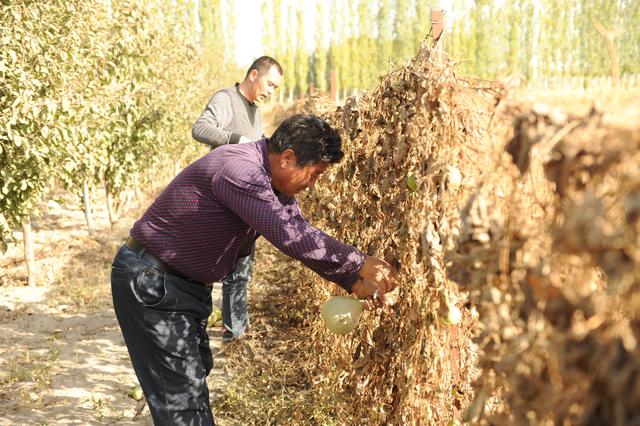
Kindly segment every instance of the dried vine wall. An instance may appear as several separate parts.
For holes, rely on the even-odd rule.
[[[303,343],[301,364],[310,384],[332,379],[339,391],[351,395],[353,423],[396,425],[449,424],[465,421],[482,424],[634,424],[640,422],[640,350],[637,345],[639,304],[640,132],[632,123],[626,129],[609,125],[600,113],[575,118],[543,106],[510,102],[498,85],[457,77],[451,65],[440,66],[427,60],[407,66],[385,77],[373,92],[348,100],[342,108],[324,114],[342,134],[347,155],[300,201],[310,222],[372,255],[384,258],[400,267],[401,281],[394,310],[367,314],[356,332],[344,338],[326,332],[316,313],[330,288],[311,272],[301,269],[301,297],[317,301],[310,317],[310,337]],[[462,309],[462,321],[455,327],[441,321],[451,303]],[[315,99],[300,108],[313,113],[322,102]]]

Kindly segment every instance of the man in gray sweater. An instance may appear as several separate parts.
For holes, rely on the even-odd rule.
[[[256,102],[265,101],[281,85],[283,72],[279,63],[271,57],[263,56],[254,61],[242,82],[216,92],[209,101],[207,106],[196,121],[192,128],[192,136],[196,141],[207,144],[213,149],[223,145],[256,141],[264,136],[261,117]],[[251,279],[254,251],[252,247],[251,254],[238,260],[235,271],[231,273],[222,281],[222,313],[224,329],[222,339],[227,342],[242,335],[249,322],[247,303],[247,286]]]

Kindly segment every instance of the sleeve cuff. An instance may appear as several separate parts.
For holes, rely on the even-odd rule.
[[[353,291],[353,286],[360,278],[360,271],[364,265],[365,261],[365,254],[356,249],[355,254],[357,267],[356,271],[352,273],[340,280],[337,284],[351,294]]]
[[[353,293],[353,285],[360,279],[359,275],[355,275],[357,276],[350,277],[349,279],[342,281],[344,282],[339,283],[339,286],[346,290],[349,294]]]
[[[229,144],[238,144],[241,137],[241,135],[236,133],[231,133],[229,141]]]

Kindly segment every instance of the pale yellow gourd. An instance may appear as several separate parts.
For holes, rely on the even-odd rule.
[[[222,313],[220,308],[216,306],[212,306],[212,311],[208,319],[207,326],[207,327],[211,327],[215,325],[216,323],[222,319]]]
[[[363,302],[356,298],[344,296],[333,296],[325,302],[321,310],[321,314],[327,328],[334,333],[342,335],[346,334],[355,329],[358,324],[360,318],[363,311]]]

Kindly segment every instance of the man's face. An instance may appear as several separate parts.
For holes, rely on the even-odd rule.
[[[256,71],[258,70],[253,70],[252,73],[256,73],[252,77],[252,101],[262,102],[269,98],[282,83],[282,76],[278,71],[276,67],[272,66],[269,70],[261,74]]]
[[[329,165],[328,163],[322,162],[316,163],[304,166],[297,166],[297,169],[292,171],[289,183],[287,187],[288,192],[284,192],[290,195],[294,195],[308,188],[312,188],[315,184],[320,175],[326,171]]]
[[[297,165],[295,155],[291,152],[292,156],[282,156],[280,162],[281,167],[277,178],[274,182],[276,189],[289,196],[293,196],[306,189],[314,186],[320,175],[326,171],[330,164],[322,161],[304,166]]]

